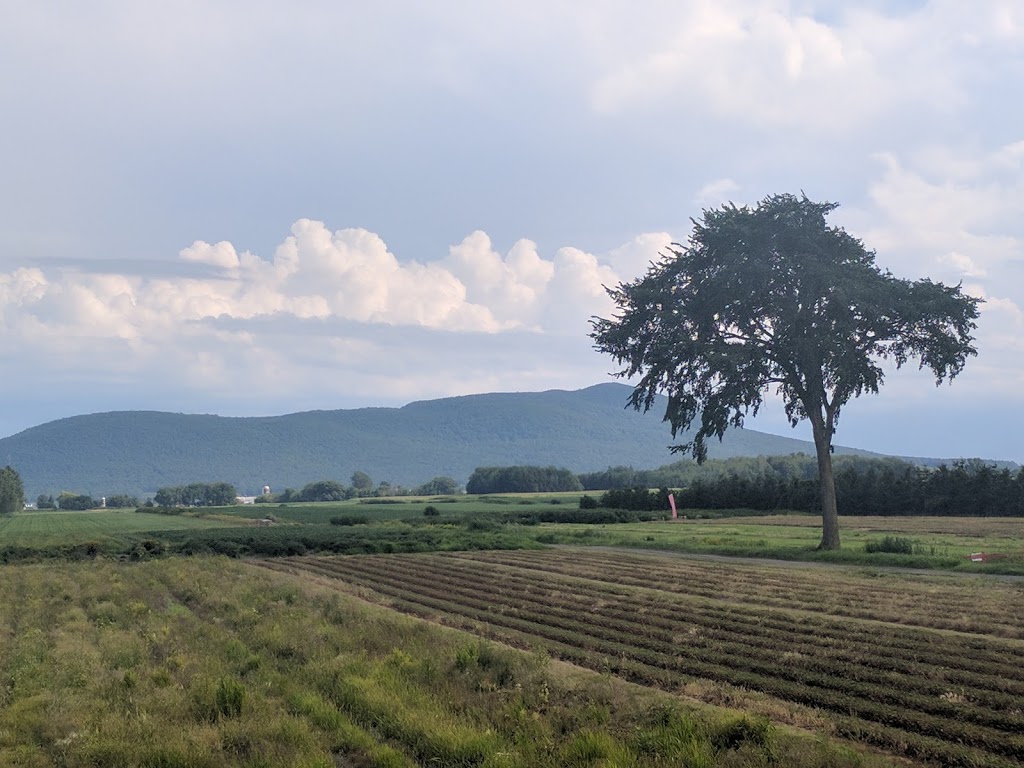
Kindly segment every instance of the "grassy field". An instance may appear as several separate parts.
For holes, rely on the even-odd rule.
[[[460,766],[874,766],[886,760],[845,751],[831,739],[844,739],[926,765],[1024,766],[1024,581],[971,574],[971,570],[1024,573],[1024,539],[1018,519],[842,518],[843,551],[817,553],[820,519],[801,515],[748,517],[731,510],[716,519],[614,523],[609,510],[579,511],[577,493],[243,506],[160,514],[129,512],[28,512],[0,519],[0,561],[46,559],[47,563],[0,566],[0,765],[47,766],[392,766],[433,764]],[[685,558],[684,553],[736,555],[816,563],[722,562]],[[911,554],[864,551],[887,536],[910,542]],[[1007,559],[974,566],[964,556],[976,551],[1005,553]],[[447,630],[387,611],[388,607],[453,626]],[[926,575],[883,568],[894,565],[933,569]],[[811,739],[789,731],[790,725],[819,735]],[[520,653],[487,640],[520,646]]]
[[[817,552],[821,518],[809,515],[748,515],[741,510],[687,511],[689,520],[636,522],[638,513],[619,513],[609,510],[579,510],[579,493],[510,495],[355,499],[340,503],[260,505],[188,510],[169,515],[128,512],[28,512],[0,519],[0,562],[104,555],[137,558],[153,553],[224,554],[237,557],[290,555],[320,552],[345,554],[472,549],[504,549],[559,544],[627,547],[778,559],[1016,574],[1024,574],[1024,538],[1020,520],[1008,518],[841,517],[840,522],[844,546],[840,552]],[[901,540],[910,553],[866,552],[866,546],[883,543],[887,537]],[[1007,556],[981,565],[969,562],[968,555],[979,551]],[[269,527],[258,524],[263,519],[273,520]]]
[[[840,524],[843,547],[839,552],[818,552],[816,548],[821,536],[820,518],[806,515],[774,515],[720,519],[699,519],[614,525],[544,525],[535,535],[543,543],[631,547],[740,556],[872,565],[887,565],[1000,573],[1024,573],[1024,522],[1018,519],[1000,518],[840,517]],[[909,539],[914,554],[866,553],[866,543],[883,541],[886,536]],[[1008,555],[1005,559],[979,564],[971,563],[967,555],[978,551]]]
[[[139,514],[132,511],[109,511],[65,512],[27,512],[11,516],[0,516],[0,542],[16,546],[49,546],[57,544],[71,545],[92,541],[122,540],[133,537],[137,534],[148,534],[159,531],[174,531],[223,527],[233,522],[189,516],[179,516],[152,514]]]
[[[543,768],[547,766],[645,766],[869,768],[891,764],[880,756],[859,754],[828,739],[771,725],[765,717],[705,706],[551,660],[541,647],[525,653],[376,607],[316,583],[321,577],[285,575],[224,558],[169,558],[143,563],[94,562],[6,565],[0,579],[0,765],[31,768],[103,766],[204,767],[227,766],[320,768],[418,765]]]
[[[558,551],[301,558],[263,562],[264,567],[296,573],[396,608],[525,647],[539,647],[560,658],[625,679],[714,702],[741,703],[776,720],[825,730],[929,764],[955,766],[1007,766],[1024,764],[1024,628],[1024,589],[1020,583],[968,576],[864,575],[846,568],[697,563],[679,558],[577,549]]]

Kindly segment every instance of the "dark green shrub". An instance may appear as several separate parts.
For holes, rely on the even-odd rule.
[[[717,749],[724,750],[736,749],[745,744],[749,744],[762,748],[769,747],[773,732],[773,728],[767,719],[759,717],[749,717],[744,715],[723,722],[710,734],[712,743]]]
[[[439,516],[440,512],[435,506],[429,505],[425,507],[424,512],[423,511],[424,516],[433,517]]]
[[[598,500],[586,494],[581,497],[579,503],[579,509],[584,510],[598,509]]]
[[[352,515],[350,514],[333,517],[329,520],[332,525],[343,526],[361,525],[369,523],[369,518],[361,515]]]
[[[865,552],[869,553],[880,552],[912,555],[914,551],[913,541],[909,538],[896,536],[887,536],[880,541],[874,540],[866,542],[864,546]]]

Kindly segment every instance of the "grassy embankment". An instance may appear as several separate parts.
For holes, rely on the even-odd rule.
[[[91,766],[353,766],[659,766],[882,766],[885,759],[857,754],[830,741],[771,726],[765,718],[699,706],[624,683],[609,675],[582,671],[551,662],[543,651],[519,652],[369,605],[304,579],[275,574],[224,558],[173,558],[144,563],[91,562],[6,565],[0,583],[0,765],[37,768]]]

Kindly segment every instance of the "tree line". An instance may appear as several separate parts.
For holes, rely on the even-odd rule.
[[[235,504],[238,496],[235,486],[225,482],[213,483],[192,483],[182,486],[159,488],[152,500],[160,507],[202,507],[227,506]]]
[[[532,466],[509,466],[505,467],[480,467],[475,469],[467,482],[466,492],[472,494],[511,493],[574,491],[584,490],[579,478],[568,469],[551,466],[546,467]]]
[[[325,502],[342,501],[355,498],[414,495],[418,496],[451,495],[459,492],[460,487],[457,481],[447,476],[438,476],[423,484],[410,488],[392,484],[385,480],[375,485],[371,477],[363,471],[355,471],[352,476],[350,484],[346,486],[335,480],[323,480],[311,482],[299,489],[287,488],[278,494],[266,494],[256,499],[256,503]]]
[[[1024,516],[1024,467],[1015,471],[972,459],[930,469],[896,461],[847,464],[836,469],[835,478],[838,513],[844,515]],[[780,509],[810,512],[820,512],[820,488],[818,478],[804,479],[765,473],[750,478],[736,474],[695,480],[677,494],[677,503],[680,507],[710,509],[747,508],[766,511]]]

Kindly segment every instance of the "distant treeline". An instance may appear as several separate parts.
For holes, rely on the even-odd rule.
[[[194,507],[226,506],[235,504],[238,495],[235,486],[229,483],[219,482],[217,483],[192,483],[184,486],[160,488],[154,496],[154,502],[160,507],[175,507],[179,506]]]
[[[323,480],[311,482],[299,489],[287,488],[278,494],[267,494],[256,499],[256,503],[275,503],[340,501],[356,498],[417,495],[422,496],[453,495],[459,491],[460,486],[453,478],[446,476],[437,476],[427,482],[412,488],[408,488],[382,481],[375,486],[369,475],[361,471],[353,473],[351,484],[345,485],[335,480]]]
[[[957,461],[952,467],[924,468],[896,460],[857,459],[853,457],[837,457],[835,475],[838,508],[840,515],[1024,516],[1024,470],[997,469],[980,461]],[[760,510],[791,510],[813,512],[820,510],[819,483],[816,477],[804,478],[792,473],[765,472],[747,476],[739,473],[695,479],[677,494],[677,503],[680,507],[706,509],[750,508]]]
[[[584,490],[579,478],[568,469],[551,466],[546,467],[532,466],[510,466],[506,467],[480,467],[474,470],[466,485],[466,492],[472,494],[511,493],[574,491]]]

